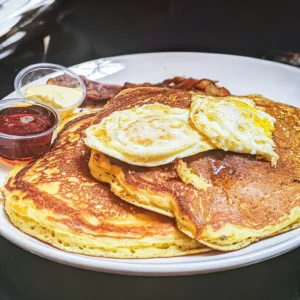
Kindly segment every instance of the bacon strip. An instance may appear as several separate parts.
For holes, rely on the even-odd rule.
[[[200,80],[192,78],[174,77],[174,78],[165,80],[161,83],[155,84],[146,83],[140,84],[134,84],[126,82],[124,85],[124,88],[141,87],[153,86],[160,87],[185,90],[195,91],[195,92],[213,96],[227,96],[231,94],[227,89],[223,87],[219,87],[216,85],[217,81],[213,81],[208,79],[202,79]]]
[[[123,87],[118,85],[106,84],[102,84],[102,83],[89,80],[85,77],[84,76],[80,76],[84,83],[86,87],[86,98],[91,100],[98,101],[110,99],[114,97],[116,95],[121,91]],[[67,75],[65,74],[54,78],[50,78],[47,82],[47,84],[57,85],[67,87],[71,87],[73,88],[78,86],[78,82],[77,80],[73,80]]]
[[[124,86],[108,84],[103,84],[99,82],[92,81],[83,76],[80,76],[84,82],[86,86],[87,92],[86,98],[90,100],[96,101],[109,100],[115,96],[123,89],[138,87],[161,87],[175,89],[187,90],[194,91],[198,93],[215,96],[226,96],[231,94],[227,89],[223,87],[219,87],[216,85],[217,81],[213,81],[208,79],[201,79],[201,80],[190,78],[179,77],[175,77],[171,79],[167,79],[160,83],[154,84],[147,83],[137,84],[126,82]],[[50,78],[47,82],[47,84],[50,84],[68,87],[76,87],[78,83],[76,80],[73,80],[65,74],[54,78]]]

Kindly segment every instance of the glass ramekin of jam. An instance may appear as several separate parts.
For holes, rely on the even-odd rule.
[[[37,100],[53,107],[59,112],[61,118],[64,118],[70,115],[74,109],[80,106],[86,97],[86,87],[80,76],[69,69],[56,64],[44,63],[35,64],[25,68],[19,72],[14,81],[14,87],[19,97],[30,99]]]
[[[50,106],[42,102],[26,99],[15,98],[17,99],[4,99],[0,101],[0,157],[8,162],[29,161],[38,157],[47,152],[51,145],[54,131],[60,123],[60,118],[58,112]]]

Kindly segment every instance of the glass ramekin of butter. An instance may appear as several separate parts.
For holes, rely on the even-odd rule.
[[[86,88],[84,83],[78,75],[69,69],[56,64],[44,63],[35,64],[25,68],[19,72],[14,81],[14,86],[18,96],[40,101],[55,108],[59,113],[62,119],[70,115],[74,109],[80,106],[86,97]],[[69,83],[67,87],[56,84],[55,86],[53,78],[60,78],[56,82],[64,81]]]

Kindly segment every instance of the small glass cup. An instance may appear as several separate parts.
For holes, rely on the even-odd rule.
[[[60,122],[60,116],[56,110],[47,104],[37,101],[21,98],[16,98],[12,99],[4,99],[0,101],[0,121],[2,121],[2,129],[0,126],[0,157],[9,164],[26,161],[30,161],[40,156],[48,151],[51,145],[54,131],[58,126]],[[50,126],[44,131],[38,133],[25,135],[16,135],[4,132],[4,118],[13,123],[16,119],[20,120],[20,114],[27,115],[27,120],[24,118],[24,124],[28,122],[28,114],[31,121],[30,116],[43,116],[43,118],[50,121]]]
[[[17,75],[14,82],[14,87],[19,97],[25,98],[25,91],[27,87],[33,86],[37,86],[46,85],[48,80],[60,76],[64,75],[65,83],[67,80],[72,88],[80,88],[81,92],[81,95],[77,102],[70,106],[62,108],[56,108],[59,113],[61,118],[64,118],[68,116],[72,113],[74,109],[80,106],[84,100],[86,96],[86,87],[81,77],[69,69],[62,66],[56,64],[44,63],[40,63],[38,64],[34,64],[27,67],[20,71]]]

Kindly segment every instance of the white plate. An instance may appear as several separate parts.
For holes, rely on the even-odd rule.
[[[199,53],[153,53],[149,54],[128,55],[102,59],[84,63],[71,68],[79,74],[84,75],[93,80],[101,80],[101,82],[123,84],[126,80],[135,83],[148,82],[158,82],[174,76],[181,76],[219,80],[219,85],[224,86],[233,94],[242,95],[253,93],[258,93],[278,101],[300,107],[300,69],[276,63],[250,58],[226,55]],[[5,238],[26,250],[48,259],[65,264],[87,269],[112,273],[136,275],[183,275],[213,272],[235,268],[255,263],[276,256],[300,246],[300,228],[259,242],[239,251],[227,253],[215,253],[174,258],[142,259],[137,260],[98,258],[68,253],[58,250],[23,233],[14,227],[9,221],[1,206],[0,215],[0,234]],[[0,184],[2,183],[9,169],[4,166],[0,164]],[[8,97],[16,96],[13,92]]]

